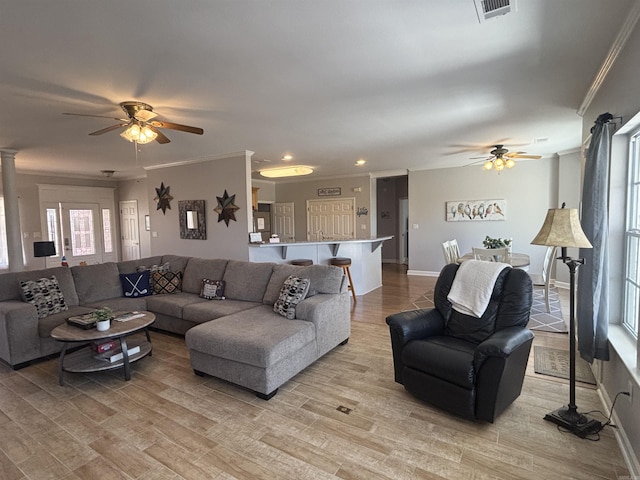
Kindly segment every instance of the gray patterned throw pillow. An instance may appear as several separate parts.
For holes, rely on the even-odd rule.
[[[52,276],[48,278],[42,278],[35,280],[21,281],[20,285],[22,292],[23,299],[37,308],[38,318],[43,318],[53,314],[68,310],[68,307],[65,302],[64,297],[61,291],[56,277]]]
[[[290,275],[285,281],[282,287],[278,298],[274,304],[274,312],[279,314],[288,319],[295,319],[295,311],[297,304],[305,298],[309,289],[310,280],[305,278],[300,278]]]

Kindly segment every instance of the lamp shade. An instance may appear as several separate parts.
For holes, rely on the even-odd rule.
[[[56,255],[55,243],[52,241],[38,241],[33,243],[34,253],[34,257],[45,257],[52,256]]]
[[[561,247],[593,248],[590,242],[583,231],[579,219],[577,209],[556,208],[548,210],[544,223],[536,237],[531,242],[530,244]]]

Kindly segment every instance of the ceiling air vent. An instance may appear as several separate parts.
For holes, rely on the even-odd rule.
[[[516,0],[473,0],[478,17],[479,22],[482,23],[488,19],[506,14],[516,10]]]

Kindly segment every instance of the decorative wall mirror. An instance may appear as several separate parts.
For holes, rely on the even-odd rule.
[[[205,206],[205,200],[190,200],[186,201],[179,201],[180,239],[193,239],[206,240],[206,229]]]

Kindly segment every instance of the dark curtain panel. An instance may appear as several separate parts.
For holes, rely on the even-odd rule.
[[[609,269],[608,254],[608,220],[609,170],[611,146],[611,139],[615,128],[611,114],[606,113],[599,116],[591,131],[592,136],[586,157],[582,197],[582,213],[581,224],[587,237],[593,245],[593,249],[580,249],[580,257],[585,259],[585,264],[580,267],[578,275],[577,309],[578,347],[581,357],[590,363],[595,359],[610,360],[607,341],[609,317],[608,312],[609,285],[608,280]]]

